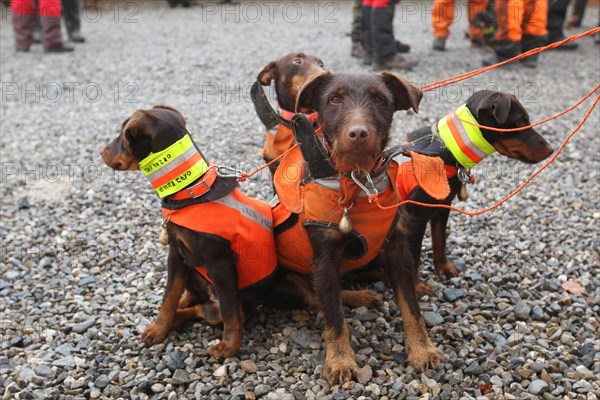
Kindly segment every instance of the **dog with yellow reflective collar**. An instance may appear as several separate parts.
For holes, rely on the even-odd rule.
[[[238,188],[237,179],[219,176],[216,165],[208,163],[189,135],[184,118],[178,110],[167,106],[157,106],[149,110],[138,110],[122,124],[120,134],[101,153],[105,164],[116,170],[141,170],[161,198],[164,221],[162,239],[169,245],[167,286],[158,316],[143,332],[142,338],[147,345],[163,342],[172,329],[176,329],[187,321],[201,318],[211,325],[223,324],[223,336],[220,343],[212,347],[211,352],[216,357],[231,357],[239,352],[245,311],[253,310],[256,303],[270,286],[276,271],[276,258],[272,228],[272,214],[270,205],[244,195]]]
[[[441,119],[431,127],[425,127],[409,133],[407,139],[414,150],[422,155],[418,158],[399,160],[400,165],[397,183],[401,199],[431,204],[451,204],[455,197],[465,201],[467,196],[466,185],[473,182],[471,169],[488,156],[496,152],[506,157],[530,164],[541,162],[553,153],[553,148],[538,131],[532,128],[511,132],[500,132],[474,126],[477,125],[505,129],[524,127],[530,125],[529,115],[523,106],[514,95],[488,90],[483,90],[474,93],[465,103]],[[411,249],[415,269],[419,266],[422,243],[427,223],[430,222],[433,252],[433,262],[437,275],[449,278],[458,276],[458,271],[446,254],[447,224],[450,210],[441,208],[430,208],[406,204],[408,230],[403,238],[405,245]],[[431,294],[431,289],[419,282],[417,289],[418,295]]]
[[[158,316],[141,335],[145,343],[151,345],[162,342],[171,331],[194,319],[203,319],[210,325],[223,325],[223,339],[210,350],[215,357],[231,357],[240,350],[243,323],[256,308],[257,303],[262,302],[277,308],[297,308],[316,307],[318,302],[309,286],[292,271],[277,269],[271,207],[267,204],[244,195],[238,188],[237,178],[220,176],[216,165],[207,162],[187,131],[185,120],[179,111],[169,106],[157,106],[149,110],[138,110],[122,124],[119,136],[101,151],[104,163],[116,170],[141,170],[162,200],[163,222],[160,239],[169,248],[167,286]],[[380,296],[372,290],[342,291],[343,303],[352,306],[374,306],[380,303]]]

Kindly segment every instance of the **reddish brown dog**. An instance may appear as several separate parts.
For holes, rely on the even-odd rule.
[[[312,254],[312,269],[306,272],[312,281],[324,319],[324,337],[326,352],[323,374],[331,384],[340,384],[349,381],[358,368],[349,340],[349,331],[345,322],[340,293],[340,270],[350,263],[362,263],[357,257],[368,258],[382,256],[389,281],[392,285],[404,323],[409,364],[420,370],[430,367],[437,367],[443,358],[442,353],[431,343],[419,307],[415,290],[415,269],[402,261],[411,257],[409,249],[403,246],[403,238],[407,231],[405,216],[398,214],[381,225],[366,227],[371,232],[375,232],[380,248],[367,248],[370,238],[365,240],[359,227],[342,229],[341,211],[336,200],[339,194],[329,195],[332,179],[318,182],[305,172],[300,184],[300,194],[309,192],[309,186],[325,190],[328,196],[303,197],[301,213],[292,215],[278,234],[278,256],[282,266],[297,270],[303,266],[292,265],[294,260],[281,253],[280,239],[290,235],[290,245],[297,245],[302,254]],[[310,80],[298,94],[296,110],[310,109],[319,112],[318,120],[329,154],[329,158],[337,170],[332,177],[339,189],[344,178],[355,195],[357,186],[346,178],[352,171],[362,176],[367,172],[386,170],[378,167],[384,160],[394,113],[399,110],[418,109],[422,94],[418,87],[396,73],[384,73],[380,75],[351,75],[323,73]],[[283,166],[288,166],[286,156],[275,178],[275,185],[281,199],[285,191],[285,179],[279,179],[285,172]],[[313,218],[306,217],[308,210],[323,210],[322,202],[332,200],[333,204],[325,210],[327,215],[317,215]],[[380,175],[386,194],[393,198],[393,181],[386,175]],[[359,205],[345,203],[340,196],[340,202],[351,220]],[[293,237],[307,237],[310,253],[304,253],[304,243],[295,242]],[[380,212],[374,204],[368,205],[361,199],[362,207],[372,209],[375,218]],[[332,220],[328,215],[333,215],[337,220]],[[383,231],[383,239],[379,231]]]

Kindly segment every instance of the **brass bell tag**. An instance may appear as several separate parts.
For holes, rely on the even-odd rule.
[[[471,173],[471,171],[463,168],[460,168],[458,172],[458,176],[461,183],[461,187],[458,196],[459,200],[465,201],[469,198],[469,194],[467,188],[467,184],[474,183],[474,179]]]
[[[169,243],[169,238],[167,228],[167,220],[163,220],[161,224],[159,236],[159,243],[164,246],[167,246]]]
[[[461,186],[458,196],[459,200],[464,201],[466,201],[469,197],[467,186],[464,182]]]
[[[351,232],[353,228],[352,223],[349,217],[348,210],[348,208],[344,208],[343,214],[341,219],[339,223],[339,228],[340,232],[344,234],[348,234]]]

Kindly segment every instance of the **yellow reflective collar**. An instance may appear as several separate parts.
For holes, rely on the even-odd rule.
[[[195,146],[189,134],[187,134],[182,138],[164,150],[156,153],[152,153],[147,157],[139,162],[140,169],[156,190],[160,198],[166,197],[183,189],[201,177],[208,170],[209,166]]]
[[[495,148],[485,140],[481,131],[477,126],[468,123],[478,124],[464,103],[454,111],[438,121],[434,126],[434,133],[436,130],[446,146],[459,163],[464,167],[468,169],[472,168],[483,159],[495,152]]]

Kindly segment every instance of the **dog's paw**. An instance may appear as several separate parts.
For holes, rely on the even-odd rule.
[[[420,298],[426,295],[432,296],[433,292],[431,288],[424,283],[420,282],[416,284],[415,289],[418,298]]]
[[[169,333],[169,329],[165,326],[156,322],[153,322],[145,329],[142,335],[142,339],[146,345],[151,346],[155,344],[161,343],[165,340]]]
[[[408,359],[408,364],[412,366],[419,371],[423,371],[427,369],[434,369],[438,368],[441,363],[444,359],[443,353],[436,347],[430,343],[411,350],[410,349]]]
[[[210,351],[213,357],[218,358],[228,358],[233,357],[239,353],[240,349],[240,344],[238,343],[237,345],[229,342],[225,340],[221,340],[219,343],[211,347]]]
[[[355,376],[358,370],[357,364],[353,355],[349,355],[344,357],[326,358],[323,369],[322,374],[331,385],[342,385],[351,380],[353,376]]]
[[[378,293],[372,290],[364,290],[364,306],[368,308],[378,308],[382,306],[383,302],[382,296]]]
[[[448,261],[445,262],[441,263],[435,263],[434,267],[437,275],[442,276],[448,279],[460,276],[458,271],[452,262]]]

